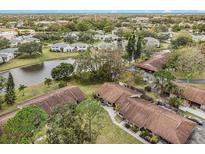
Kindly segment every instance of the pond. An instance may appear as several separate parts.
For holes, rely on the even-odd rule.
[[[28,86],[33,85],[44,82],[45,78],[51,78],[51,70],[58,65],[63,62],[67,63],[74,64],[75,60],[76,59],[68,58],[70,59],[62,60],[56,60],[46,61],[40,64],[38,64],[30,66],[19,68],[17,68],[11,69],[5,72],[0,72],[0,76],[2,76],[6,78],[8,78],[9,71],[11,73],[12,73],[14,80],[16,89],[17,88],[18,88],[20,84],[22,84]]]

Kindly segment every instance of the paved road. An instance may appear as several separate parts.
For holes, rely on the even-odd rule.
[[[119,123],[115,120],[115,116],[117,115],[113,109],[111,108],[113,107],[103,106],[103,107],[108,113],[113,123],[119,127],[123,130],[127,132],[127,133],[131,135],[141,142],[145,144],[151,144],[139,136],[139,132],[140,134],[139,130],[137,133],[134,133],[128,129],[124,127],[125,122],[123,121],[120,123]]]

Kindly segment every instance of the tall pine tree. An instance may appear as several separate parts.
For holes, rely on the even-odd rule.
[[[131,36],[130,36],[128,40],[128,44],[126,48],[126,50],[128,54],[129,59],[132,60],[134,59],[135,47],[136,40],[134,32],[133,32]]]
[[[140,58],[142,51],[142,38],[143,37],[139,36],[137,42],[135,53],[134,55],[134,59]]]
[[[10,105],[15,103],[16,98],[15,91],[15,85],[13,79],[13,77],[11,73],[9,73],[9,75],[6,86],[5,103],[6,101],[7,104],[11,104]]]

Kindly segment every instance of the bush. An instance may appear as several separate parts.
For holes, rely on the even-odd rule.
[[[132,125],[131,130],[136,133],[137,131],[138,133],[138,127],[137,126],[133,126]]]
[[[176,108],[177,108],[182,104],[182,100],[181,99],[174,96],[175,97],[170,97],[169,100],[168,104],[169,102],[169,106],[170,105]]]
[[[151,86],[148,86],[148,85],[144,87],[144,90],[148,92],[151,92]]]
[[[152,144],[156,144],[157,143],[159,139],[158,140],[158,136],[155,135],[151,137],[150,141]]]
[[[60,81],[58,85],[59,88],[63,88],[63,87],[67,86],[67,82],[63,81]]]
[[[138,74],[135,74],[135,84],[139,84],[140,85],[144,84],[144,82],[142,76]]]
[[[177,48],[189,45],[194,41],[192,41],[192,37],[189,33],[185,32],[180,32],[175,39],[171,41],[172,48],[177,49]]]
[[[150,136],[150,131],[146,129],[145,129],[141,131],[140,136],[144,138],[148,136]]]
[[[127,123],[125,123],[125,127],[129,129],[130,127],[131,126]]]

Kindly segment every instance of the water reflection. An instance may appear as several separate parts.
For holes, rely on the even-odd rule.
[[[74,64],[75,60],[71,58],[64,60],[55,60],[43,62],[44,63],[40,64],[29,66],[22,68],[18,68],[12,69],[8,71],[0,73],[0,76],[2,76],[6,78],[8,78],[8,73],[11,72],[14,78],[14,80],[16,88],[18,88],[20,84],[22,84],[28,86],[40,83],[44,81],[46,77],[47,78],[51,78],[51,77],[50,73],[52,69],[58,65],[63,62],[67,63]]]

